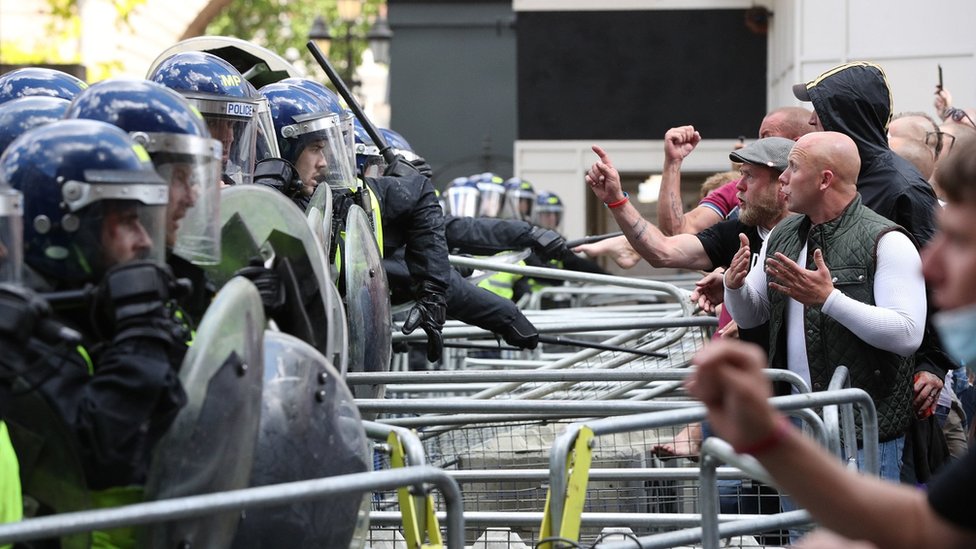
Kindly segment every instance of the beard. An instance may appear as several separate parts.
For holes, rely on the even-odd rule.
[[[779,202],[776,195],[770,197],[762,196],[750,202],[744,202],[740,204],[740,209],[739,218],[741,222],[749,226],[769,226],[783,214],[783,207]]]

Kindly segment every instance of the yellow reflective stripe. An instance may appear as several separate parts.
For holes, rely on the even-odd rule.
[[[374,194],[369,190],[368,186],[364,186],[363,188],[370,198],[370,205],[372,216],[374,233],[381,258],[382,258],[384,249],[383,240],[382,214],[378,200]]]
[[[93,375],[94,370],[92,361],[85,347],[81,345],[76,346],[76,351],[81,357],[85,362],[87,366],[89,375]]]
[[[23,505],[21,491],[19,463],[5,423],[0,420],[0,523],[16,522],[22,520]],[[9,544],[1,547],[11,547]]]

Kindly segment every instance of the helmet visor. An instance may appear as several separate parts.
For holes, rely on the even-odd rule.
[[[448,210],[448,214],[459,217],[473,217],[478,216],[480,196],[476,188],[465,186],[447,188],[445,193]]]
[[[527,221],[532,220],[532,211],[535,200],[535,193],[525,190],[520,189],[516,190],[509,190],[505,196],[505,217]]]
[[[261,97],[258,101],[258,107],[256,111],[257,123],[257,132],[255,162],[269,158],[277,158],[281,156],[275,136],[274,127],[269,105],[266,98]]]
[[[502,208],[505,189],[501,184],[489,182],[478,183],[478,188],[480,192],[481,198],[479,215],[485,217],[498,217]]]
[[[547,209],[543,210],[537,207],[534,216],[534,224],[550,229],[558,229],[560,225],[562,216],[562,210]]]
[[[353,168],[349,163],[351,157],[346,148],[339,121],[338,115],[332,114],[320,116],[281,128],[284,137],[299,140],[299,153],[294,163],[299,177],[303,182],[302,195],[311,196],[317,186],[324,182],[334,188],[355,188],[357,183]]]
[[[345,113],[340,116],[340,126],[343,139],[342,144],[343,148],[347,155],[350,173],[355,175],[356,171],[356,151],[354,117],[353,113]]]
[[[222,163],[222,178],[225,184],[238,184],[251,183],[256,162],[260,105],[259,101],[236,98],[231,101],[208,98],[198,98],[187,96],[188,101],[200,111],[207,123],[211,136],[221,142],[223,148]],[[262,147],[262,154],[267,154],[268,146],[266,142]]]
[[[95,250],[96,272],[101,273],[114,266],[136,260],[148,260],[159,265],[165,264],[165,247],[166,205],[148,205],[132,200],[112,200],[100,201],[94,208],[100,221],[99,242],[101,250]]]
[[[22,223],[23,209],[23,202],[21,193],[13,188],[0,189],[0,283],[20,283],[22,274],[23,250],[23,227]]]
[[[182,153],[172,148],[167,152],[151,152],[158,173],[169,186],[166,226],[166,246],[179,256],[198,265],[217,264],[220,260],[220,234],[219,197],[221,166],[221,144],[216,140],[184,135],[170,136],[185,145]]]

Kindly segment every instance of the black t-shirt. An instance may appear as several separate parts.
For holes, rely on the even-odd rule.
[[[972,447],[963,459],[951,465],[929,483],[928,492],[928,499],[929,503],[937,514],[954,525],[970,530],[976,530],[976,513],[972,513],[972,504],[976,486],[976,447]]]
[[[707,228],[696,235],[702,244],[705,251],[712,263],[714,268],[720,267],[728,267],[739,248],[738,234],[743,233],[748,237],[752,255],[752,266],[756,265],[763,240],[756,227],[746,225],[736,218],[722,221]]]
[[[759,255],[763,242],[757,227],[746,225],[736,218],[720,222],[702,231],[696,235],[700,241],[714,268],[720,267],[728,267],[740,246],[738,234],[742,233],[746,235],[749,240],[750,250],[752,255],[750,268],[754,268],[760,261]],[[754,343],[759,345],[768,352],[769,344],[768,322],[752,328],[739,328],[739,336],[740,340]]]

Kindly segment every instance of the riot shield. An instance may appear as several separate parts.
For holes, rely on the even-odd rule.
[[[334,281],[336,274],[331,259],[329,247],[331,241],[332,223],[332,189],[327,185],[319,185],[313,194],[306,209],[307,221],[311,230],[315,233],[323,247],[324,258],[329,265],[330,278]],[[331,284],[328,289],[333,307],[333,317],[335,321],[330,325],[329,334],[330,347],[337,351],[328,357],[341,375],[345,376],[348,363],[348,336],[346,328],[345,312],[341,304],[341,298],[335,285]]]
[[[286,305],[273,316],[280,329],[306,341],[329,357],[338,355],[338,343],[332,333],[334,325],[333,312],[337,305],[333,303],[333,294],[325,289],[331,284],[322,244],[309,227],[301,210],[281,193],[259,185],[240,185],[222,189],[221,194],[222,257],[221,264],[206,267],[212,279],[219,283],[230,278],[242,266],[241,262],[257,245],[262,260],[278,274],[286,292]],[[252,250],[241,252],[242,245]],[[250,235],[246,239],[240,233]]]
[[[59,415],[48,405],[44,397],[23,380],[17,380],[13,386],[12,397],[7,404],[5,421],[19,462],[22,492],[25,505],[25,516],[82,511],[93,507],[75,437],[70,432]],[[91,546],[90,533],[80,533],[60,538],[60,547],[67,549],[85,549]]]
[[[338,373],[321,353],[300,340],[284,333],[267,331],[264,340],[264,382],[260,428],[251,477],[251,487],[370,471],[371,461],[365,431],[351,394]],[[283,546],[336,548],[362,547],[368,529],[369,497],[367,493],[315,500],[283,506],[247,510],[242,516],[233,547],[240,549]]]
[[[357,372],[376,372],[389,371],[392,351],[392,328],[389,287],[372,228],[364,210],[354,204],[347,212],[341,274],[345,281],[345,299],[349,340],[349,370]],[[355,386],[355,395],[360,398],[382,398],[384,386]]]
[[[148,501],[243,488],[247,486],[258,436],[264,363],[262,345],[265,321],[260,295],[252,283],[242,277],[235,277],[219,291],[203,317],[180,370],[180,378],[187,395],[187,402],[156,448],[145,491]],[[142,533],[141,547],[224,547],[232,540],[238,521],[238,512],[225,513],[149,526]]]

